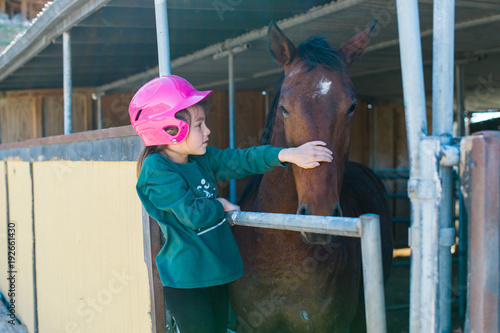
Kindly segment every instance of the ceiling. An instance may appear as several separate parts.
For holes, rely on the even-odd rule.
[[[402,103],[402,94],[396,0],[307,0],[282,1],[274,0],[167,0],[172,72],[185,77],[201,89],[227,89],[228,59],[223,52],[235,48],[234,69],[236,89],[272,89],[279,76],[280,68],[271,58],[267,49],[266,28],[272,18],[295,44],[312,35],[319,34],[325,35],[332,46],[337,47],[377,19],[378,23],[365,54],[351,68],[350,73],[359,97],[372,102]],[[134,0],[56,0],[36,19],[26,33],[0,55],[0,90],[13,90],[51,88],[63,88],[62,31],[70,31],[72,44],[72,71],[73,87],[96,87],[97,91],[134,91],[144,82],[157,75],[157,56],[154,1]],[[455,62],[464,68],[466,92],[466,107],[471,110],[498,109],[500,102],[500,40],[497,36],[500,29],[500,0],[463,1],[457,0],[455,14]],[[432,38],[433,0],[420,0],[419,4],[422,48],[427,95],[429,99],[432,83]]]

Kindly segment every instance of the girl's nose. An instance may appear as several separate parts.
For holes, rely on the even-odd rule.
[[[209,136],[207,135],[210,135],[211,132],[209,128],[207,127],[206,126],[205,135]]]

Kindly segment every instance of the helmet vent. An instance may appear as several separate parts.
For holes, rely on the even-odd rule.
[[[167,126],[169,127],[165,127],[164,130],[166,132],[170,135],[175,136],[179,132],[179,128],[174,126]]]
[[[140,109],[137,114],[135,120],[135,121],[139,121],[138,120],[142,112],[142,109]]]

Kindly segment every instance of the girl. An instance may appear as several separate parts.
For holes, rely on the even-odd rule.
[[[262,174],[278,166],[284,166],[290,162],[304,168],[315,168],[322,162],[332,162],[331,152],[322,141],[313,141],[296,148],[281,148],[269,146],[221,150],[207,146],[210,132],[205,122],[205,109],[203,101],[212,91],[198,91],[186,80],[178,76],[170,75],[154,79],[139,89],[132,99],[129,109],[132,126],[146,145],[138,160],[138,173],[137,192],[146,210],[158,223],[167,240],[155,259],[163,286],[166,303],[182,333],[218,333],[226,332],[228,313],[228,283],[235,280],[243,275],[243,266],[239,251],[230,228],[225,218],[225,212],[241,209],[236,205],[218,196],[216,181],[242,177],[253,174]]]

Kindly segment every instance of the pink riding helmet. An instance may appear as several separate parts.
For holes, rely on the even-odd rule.
[[[212,91],[198,91],[186,80],[178,76],[172,75],[167,75],[150,80],[138,90],[130,102],[129,109],[130,119],[134,129],[141,138],[146,146],[177,144],[181,143],[187,136],[189,132],[189,125],[186,121],[175,118],[175,113],[198,103],[212,93]],[[179,128],[177,134],[173,136],[167,133],[164,129],[171,126]]]

